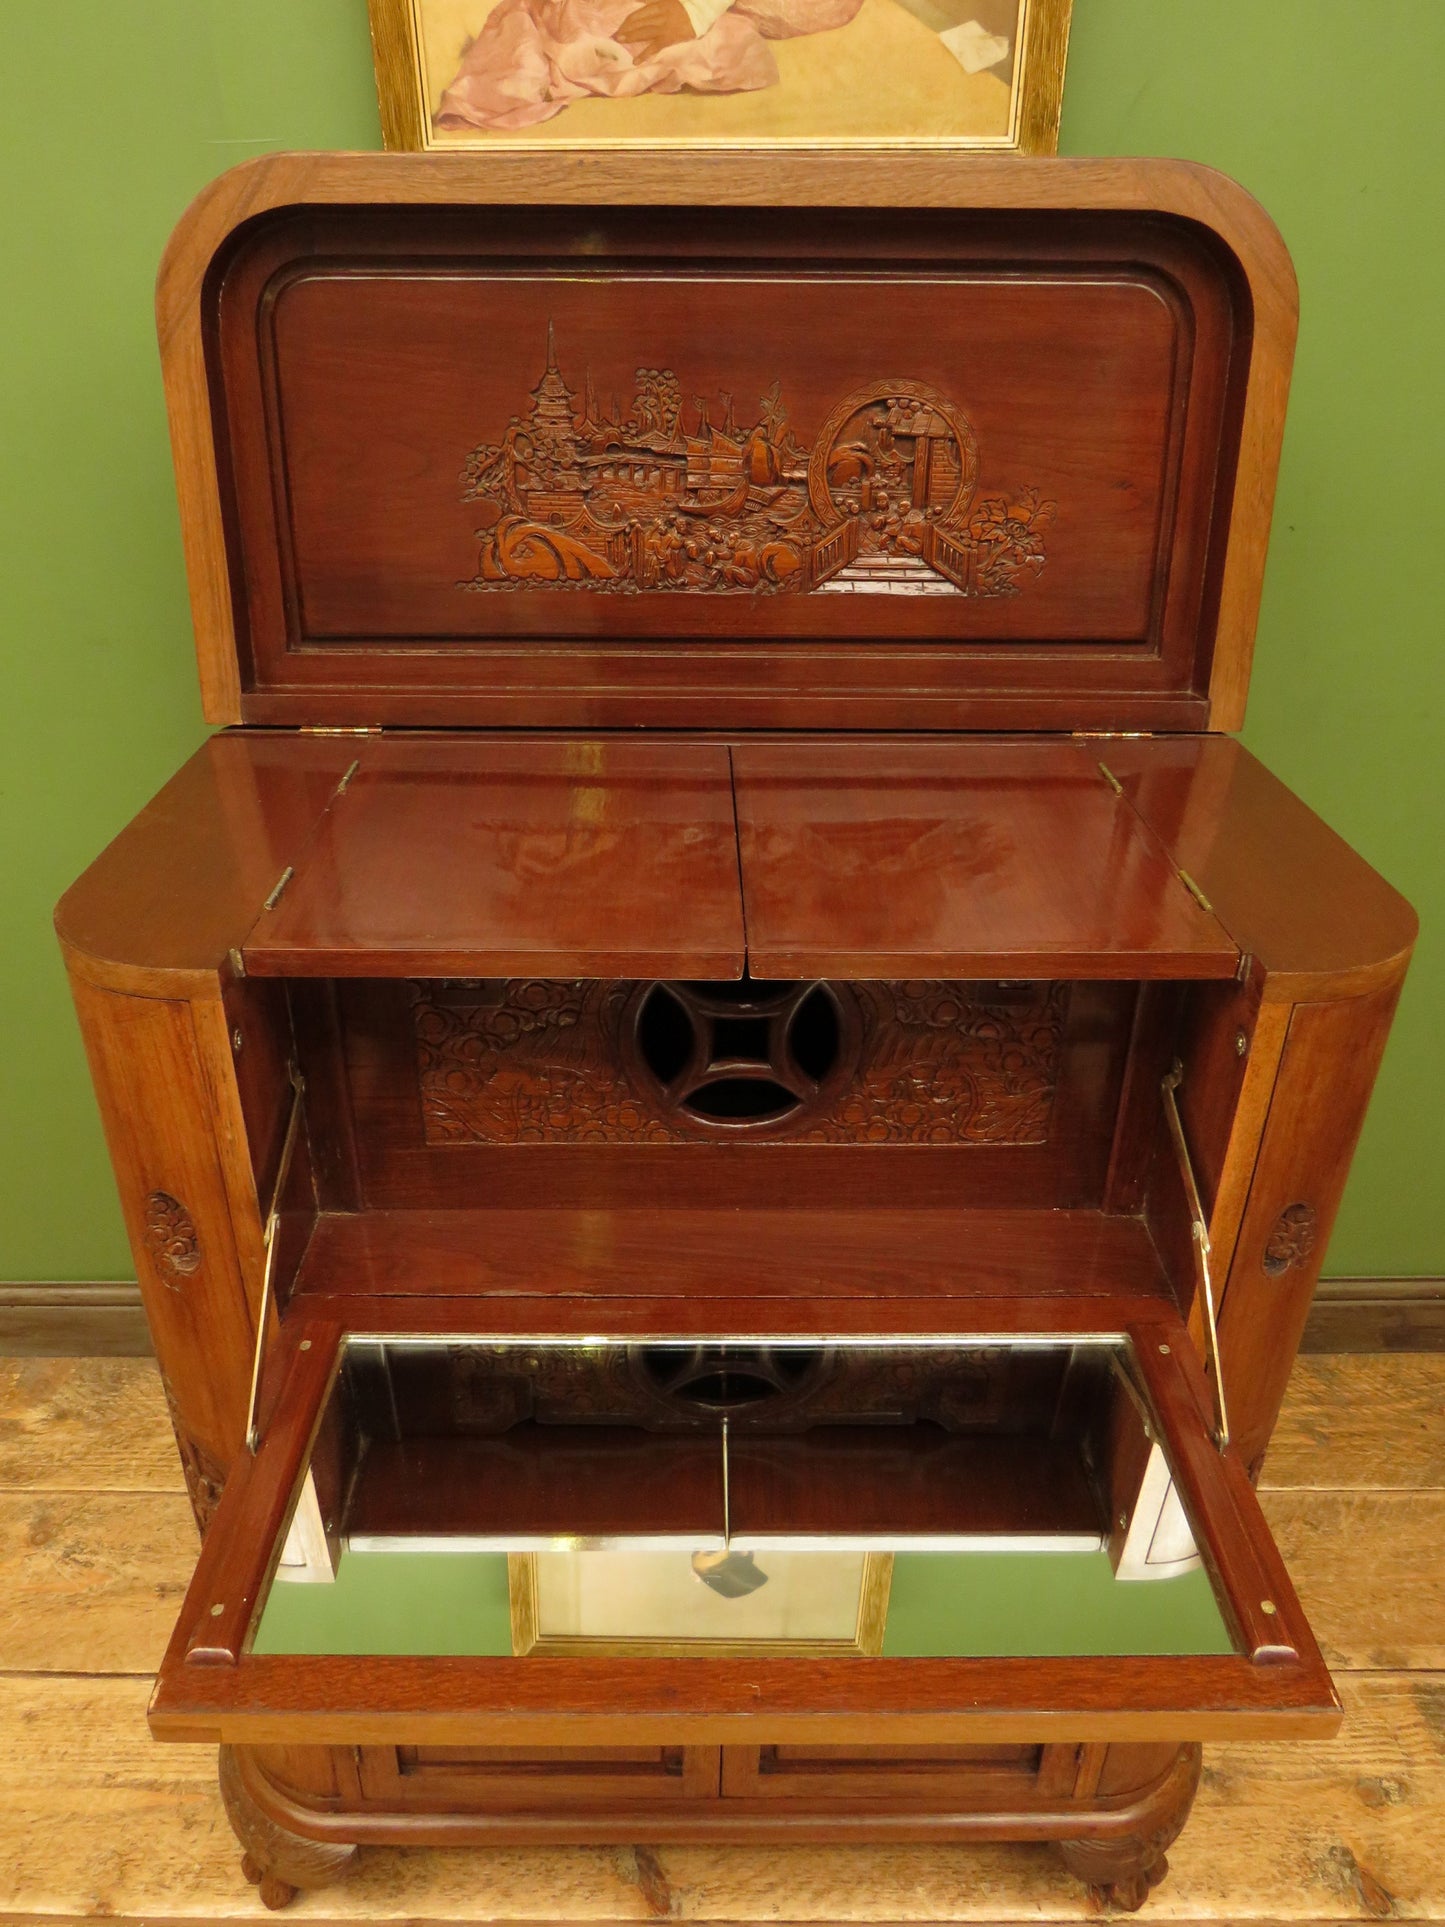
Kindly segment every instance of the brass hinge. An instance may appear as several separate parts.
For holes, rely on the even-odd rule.
[[[258,1317],[249,1395],[245,1441],[253,1455],[258,1445],[257,1413],[267,1322],[272,1296],[272,1279],[279,1231],[281,1208],[301,1119],[305,1080],[294,1063],[287,1067],[292,1090],[292,1103],[263,1234],[264,1257],[261,1299]]]
[[[1230,1434],[1221,1359],[1211,1264],[1211,1240],[1176,1096],[1183,1079],[1183,1065],[1177,1058],[1162,1081],[1162,1094],[1168,1128],[1174,1148],[1190,1216],[1196,1268],[1204,1310],[1205,1333],[1212,1371],[1217,1418],[1215,1441],[1222,1454],[1228,1447]]]
[[[1187,871],[1179,867],[1177,874],[1187,891],[1206,912],[1213,914],[1213,905],[1200,886]]]
[[[382,733],[381,726],[336,726],[304,725],[299,728],[300,735],[315,737],[357,737],[366,738],[378,736]]]

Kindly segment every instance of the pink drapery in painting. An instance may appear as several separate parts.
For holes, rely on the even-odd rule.
[[[700,35],[639,58],[615,36],[637,6],[637,0],[500,0],[465,53],[457,74],[441,98],[436,118],[438,127],[518,131],[552,118],[571,102],[588,97],[631,98],[644,93],[749,91],[775,84],[779,73],[768,41],[840,27],[853,19],[863,0],[737,0]]]

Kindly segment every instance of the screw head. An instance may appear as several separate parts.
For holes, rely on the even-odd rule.
[[[303,1352],[308,1352],[311,1348],[313,1342],[308,1339],[304,1339],[300,1341],[299,1350]]]
[[[238,1025],[231,1031],[231,1045],[234,1053],[239,1054],[243,1047],[243,1033]]]
[[[1261,1610],[1267,1615],[1272,1616],[1277,1613],[1276,1603],[1269,1599],[1265,1599],[1261,1601]]]
[[[210,1615],[213,1617],[218,1617],[225,1611],[224,1603],[215,1603],[210,1609]]]
[[[1161,1355],[1169,1355],[1171,1351],[1171,1347],[1166,1343],[1159,1343],[1158,1350]]]
[[[1249,1040],[1247,1033],[1241,1029],[1236,1032],[1234,1043],[1237,1056],[1242,1058],[1248,1054]]]

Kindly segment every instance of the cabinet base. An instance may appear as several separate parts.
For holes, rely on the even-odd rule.
[[[1167,1872],[1166,1851],[1187,1820],[1200,1776],[1201,1748],[1188,1746],[1118,1746],[1066,1749],[1078,1764],[1072,1792],[1006,1792],[986,1776],[957,1773],[957,1799],[940,1799],[937,1785],[910,1801],[894,1793],[885,1805],[851,1796],[756,1799],[706,1795],[670,1800],[589,1798],[575,1775],[567,1791],[553,1789],[553,1806],[486,1806],[486,1794],[406,1806],[368,1793],[370,1748],[220,1748],[220,1786],[229,1819],[243,1849],[242,1870],[268,1908],[281,1909],[302,1889],[324,1886],[343,1876],[361,1845],[574,1845],[912,1843],[1055,1842],[1066,1867],[1087,1886],[1096,1906],[1136,1911]],[[871,1767],[868,1751],[861,1748],[848,1765]]]

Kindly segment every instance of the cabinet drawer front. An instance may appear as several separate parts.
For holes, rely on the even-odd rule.
[[[1056,1754],[1075,1759],[1075,1748],[1003,1743],[991,1745],[898,1745],[853,1747],[829,1745],[728,1746],[723,1750],[722,1790],[725,1797],[782,1799],[812,1804],[891,1801],[912,1803],[931,1798],[988,1802],[990,1797],[1009,1798],[1040,1790],[1041,1782],[1058,1778]]]
[[[703,1747],[659,1746],[579,1747],[406,1745],[360,1748],[362,1791],[368,1800],[394,1808],[419,1811],[534,1812],[716,1798],[719,1784],[719,1749]]]

